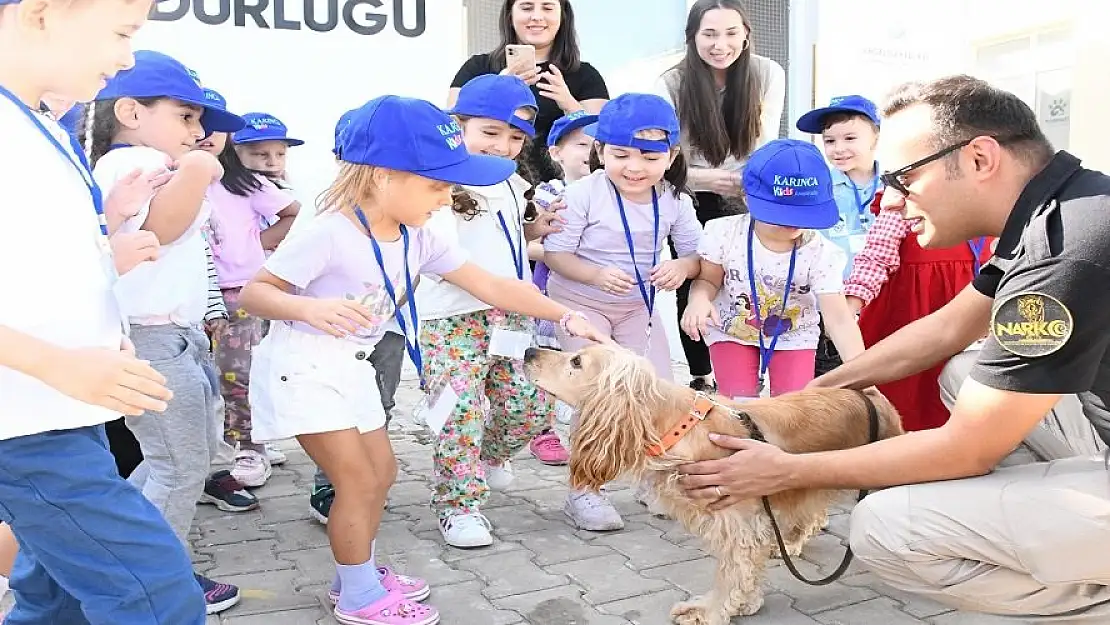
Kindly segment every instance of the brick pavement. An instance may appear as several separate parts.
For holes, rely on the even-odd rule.
[[[444,625],[666,625],[671,603],[709,588],[714,565],[698,548],[697,540],[672,522],[656,518],[634,500],[628,487],[616,491],[612,498],[628,523],[624,531],[602,534],[576,531],[564,519],[565,468],[542,466],[524,452],[513,462],[517,478],[505,492],[494,493],[485,512],[494,525],[495,545],[481,550],[465,551],[444,546],[428,505],[431,456],[425,437],[407,420],[408,411],[418,396],[410,381],[398,392],[398,419],[391,436],[401,469],[379,532],[379,554],[398,570],[426,578],[434,589],[430,601],[442,611]],[[276,470],[269,484],[257,492],[263,504],[259,511],[230,515],[202,505],[194,530],[193,543],[199,570],[217,580],[240,585],[245,595],[240,605],[209,621],[211,625],[322,625],[335,623],[326,607],[326,591],[334,570],[324,529],[308,515],[308,498],[314,467],[296,445],[289,447],[289,463]],[[997,618],[951,611],[941,605],[889,589],[854,564],[840,582],[817,588],[801,585],[778,562],[768,571],[766,604],[756,616],[733,619],[745,625],[1016,625]],[[829,529],[807,545],[800,568],[811,577],[839,563],[847,521],[847,506],[832,514]]]

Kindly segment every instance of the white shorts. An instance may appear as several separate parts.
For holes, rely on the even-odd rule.
[[[386,419],[370,358],[375,344],[361,344],[327,335],[319,335],[298,331],[285,322],[274,322],[269,333],[252,351],[249,391],[252,419],[252,440],[259,442],[282,440],[305,434],[321,433],[355,428],[364,433],[384,428]]]

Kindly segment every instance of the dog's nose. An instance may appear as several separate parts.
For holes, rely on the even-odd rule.
[[[529,362],[538,356],[540,350],[534,347],[530,347],[525,350],[524,359],[525,362]]]

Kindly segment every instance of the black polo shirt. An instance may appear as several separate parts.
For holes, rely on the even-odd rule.
[[[1020,195],[998,241],[994,258],[986,264],[972,285],[993,300],[990,332],[970,377],[991,388],[1038,394],[1078,394],[1085,414],[1104,441],[1110,443],[1110,259],[1110,176],[1081,167],[1078,159],[1062,150],[1030,181]]]

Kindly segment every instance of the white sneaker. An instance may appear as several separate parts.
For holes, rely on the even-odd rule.
[[[564,512],[578,529],[590,531],[611,531],[624,529],[624,522],[619,513],[604,494],[590,491],[571,491],[568,495],[564,507]]]
[[[490,463],[485,463],[486,471],[486,481],[491,490],[504,490],[511,484],[515,477],[511,465],[510,461],[505,461],[503,464],[497,465]]]
[[[472,548],[492,545],[493,538],[490,532],[491,526],[490,522],[481,513],[470,513],[468,514],[456,514],[440,521],[440,529],[446,543],[457,548]]]
[[[556,400],[555,404],[556,416],[556,420],[560,423],[566,425],[571,424],[576,410],[571,406],[560,400]]]
[[[275,446],[270,444],[265,444],[265,455],[271,466],[279,466],[287,462],[287,455]]]
[[[236,454],[234,466],[231,471],[232,476],[245,487],[254,488],[263,486],[272,475],[272,469],[270,463],[264,455],[252,450],[242,450]]]

